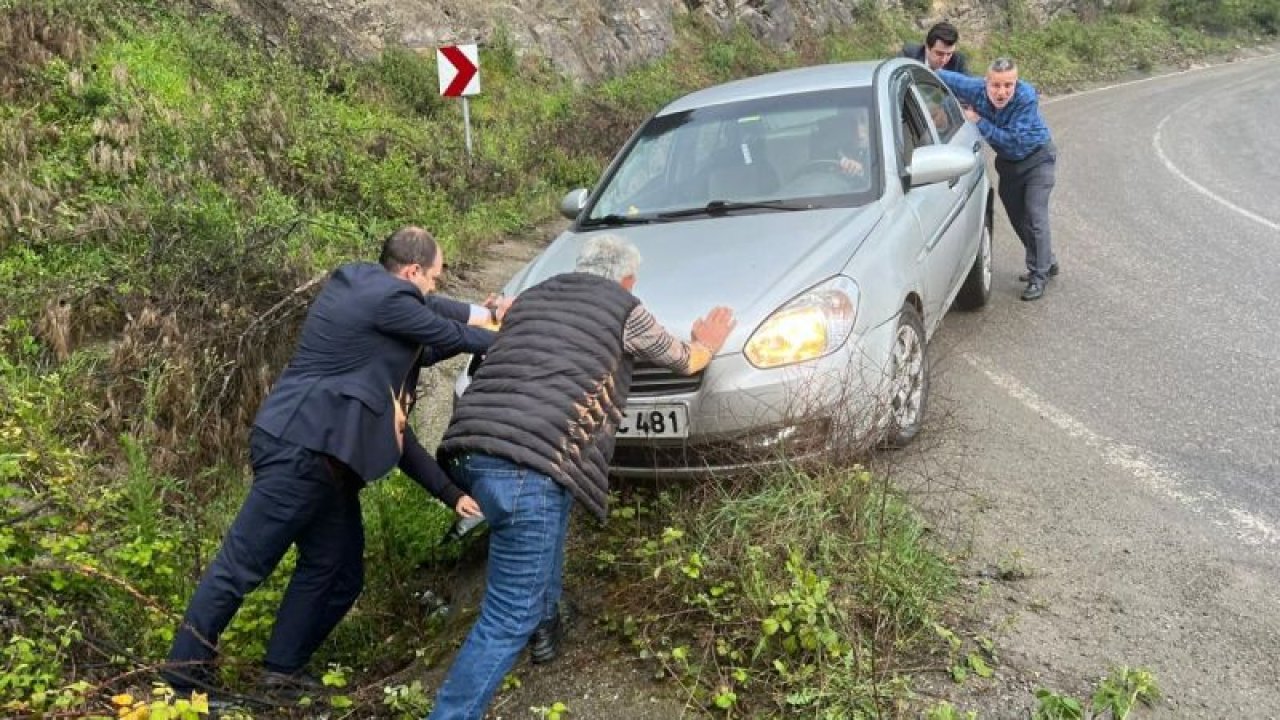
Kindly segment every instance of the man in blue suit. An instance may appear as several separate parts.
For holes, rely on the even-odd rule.
[[[475,306],[432,295],[444,258],[430,233],[410,226],[392,234],[384,243],[379,264],[352,262],[334,271],[308,312],[296,352],[259,410],[249,439],[254,482],[218,553],[202,577],[176,635],[163,675],[179,693],[210,686],[218,638],[249,593],[273,571],[291,544],[298,547],[297,565],[282,601],[264,659],[263,689],[289,698],[319,688],[303,670],[310,657],[355,602],[362,589],[364,537],[358,491],[396,466],[463,517],[480,514],[477,504],[453,484],[404,423],[422,367],[460,353],[481,353],[489,347],[495,333],[476,326],[498,321],[510,303]]]

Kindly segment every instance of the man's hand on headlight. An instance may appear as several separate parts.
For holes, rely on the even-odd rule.
[[[708,348],[714,354],[720,350],[736,323],[734,319],[732,310],[723,306],[719,306],[712,309],[706,316],[695,321],[692,330],[692,340]]]

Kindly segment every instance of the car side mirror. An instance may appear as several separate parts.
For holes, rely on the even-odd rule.
[[[560,202],[560,213],[566,218],[570,220],[576,219],[585,205],[589,195],[589,191],[584,188],[577,188],[564,195]]]
[[[945,181],[952,182],[973,170],[977,165],[980,155],[967,148],[961,148],[948,145],[929,145],[915,148],[911,156],[911,163],[905,170],[911,188]]]

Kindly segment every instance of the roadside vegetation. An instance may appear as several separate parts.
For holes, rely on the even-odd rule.
[[[269,49],[249,28],[158,0],[0,0],[0,300],[0,715],[199,717],[204,709],[147,693],[201,566],[212,554],[245,491],[244,437],[258,403],[293,346],[292,335],[323,272],[342,260],[373,257],[381,236],[404,223],[422,224],[440,237],[451,260],[473,260],[486,242],[548,221],[563,190],[590,184],[631,129],[661,103],[694,88],[787,66],[885,56],[920,32],[907,18],[863,1],[857,26],[839,36],[802,38],[790,52],[767,49],[743,31],[723,36],[695,20],[684,24],[672,56],[595,87],[576,87],[499,35],[484,48],[485,95],[473,103],[477,155],[467,163],[457,107],[436,97],[433,60],[395,49],[372,61],[354,64],[319,52],[296,35]],[[928,704],[913,695],[911,671],[941,668],[959,680],[991,673],[991,643],[949,630],[947,603],[955,583],[945,549],[933,546],[906,499],[883,481],[853,467],[783,471],[770,478],[625,495],[605,529],[589,529],[570,563],[576,577],[623,601],[607,620],[626,648],[645,655],[696,706],[723,717],[786,715],[838,718],[903,714]],[[403,478],[393,477],[364,492],[369,567],[366,594],[322,652],[334,715],[419,717],[431,689],[379,680],[447,650],[440,617],[422,611],[415,568],[437,558],[450,516]],[[1053,92],[1274,37],[1280,29],[1280,0],[1134,0],[1039,27],[1017,0],[1010,0],[1007,23],[980,46],[964,43],[977,68],[996,54],[1013,54],[1028,77]],[[226,683],[239,688],[251,678],[292,562],[247,602],[223,640]]]

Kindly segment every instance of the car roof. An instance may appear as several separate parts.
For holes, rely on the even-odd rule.
[[[890,59],[840,63],[806,67],[776,72],[730,82],[693,92],[674,101],[658,112],[659,116],[710,106],[748,100],[840,88],[858,88],[872,86],[876,69],[883,65],[910,62],[899,59]]]

